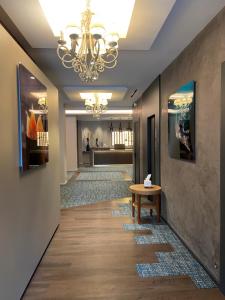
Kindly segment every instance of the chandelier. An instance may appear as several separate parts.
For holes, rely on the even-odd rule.
[[[103,72],[105,68],[111,69],[115,67],[117,63],[118,51],[118,43],[119,37],[118,33],[107,32],[102,24],[92,24],[92,17],[94,14],[90,7],[90,0],[86,2],[86,9],[82,14],[80,26],[67,26],[64,31],[61,31],[61,35],[58,42],[57,53],[62,62],[63,66],[66,68],[73,68],[79,75],[82,81],[89,82],[97,80],[99,76],[99,73]]]
[[[80,94],[81,98],[85,100],[85,104],[84,104],[86,109],[89,113],[93,114],[93,117],[99,118],[101,114],[107,111],[108,99],[110,99],[112,95],[111,93],[82,93]]]

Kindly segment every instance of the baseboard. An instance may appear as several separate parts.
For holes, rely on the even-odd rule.
[[[215,283],[219,286],[219,282],[218,281],[207,267],[204,265],[203,264],[196,255],[189,247],[183,239],[177,232],[173,227],[171,224],[169,224],[167,220],[161,216],[162,219],[169,227],[178,237],[189,251],[195,259],[202,267],[207,273]]]
[[[30,279],[25,288],[23,294],[22,294],[20,299],[22,299],[26,292],[29,285],[33,278],[35,273],[41,262],[50,244],[55,235],[56,231],[57,232],[59,225],[60,224],[58,224],[52,236],[45,249],[35,269],[30,278]]]

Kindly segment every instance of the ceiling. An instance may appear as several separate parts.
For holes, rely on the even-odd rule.
[[[119,40],[119,56],[116,68],[109,70],[105,70],[99,77],[98,81],[90,85],[86,83],[81,82],[77,74],[70,70],[64,68],[58,58],[56,53],[56,49],[57,40],[54,36],[42,11],[38,0],[0,0],[0,4],[30,45],[31,47],[31,55],[39,66],[60,90],[63,96],[63,100],[67,108],[83,108],[83,103],[80,99],[79,93],[91,90],[113,93],[113,98],[109,105],[110,108],[128,108],[132,107],[133,102],[137,100],[149,85],[179,54],[209,22],[225,5],[225,0],[136,0],[127,37],[128,38]]]

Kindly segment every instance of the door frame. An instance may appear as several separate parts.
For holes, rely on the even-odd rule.
[[[133,170],[134,170],[133,174],[134,172],[133,178],[135,183],[139,183],[140,181],[140,119],[134,121],[133,125],[134,139],[133,146],[133,150],[134,164],[133,162],[134,167]],[[139,132],[139,146],[138,148],[138,144],[136,148],[136,138],[137,140],[136,133],[136,125]],[[138,164],[139,168],[138,181],[136,177],[137,163],[137,148],[138,150],[138,154],[139,152],[138,159]]]
[[[151,170],[151,174],[152,172],[152,164],[153,166],[151,159],[151,142],[153,139],[154,143],[154,147],[153,151],[154,155],[154,174],[152,174],[152,178],[152,181],[155,182],[156,178],[156,169],[155,171],[156,165],[156,142],[155,137],[156,139],[155,126],[156,121],[155,118],[156,118],[155,114],[148,116],[147,119],[147,170],[149,174],[150,170]],[[152,125],[151,121],[153,118],[154,130],[154,135],[155,136],[151,137],[152,130],[151,125]]]

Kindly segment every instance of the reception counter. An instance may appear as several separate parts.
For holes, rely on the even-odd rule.
[[[96,165],[100,165],[119,164],[132,164],[133,156],[133,151],[132,149],[120,150],[108,149],[110,150],[92,150],[93,152],[93,164]]]

